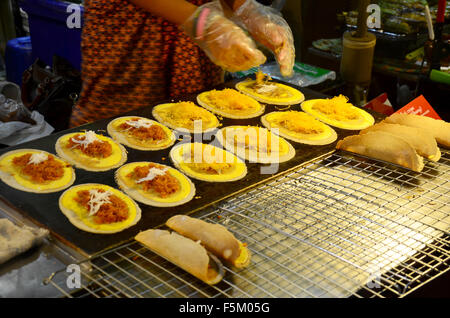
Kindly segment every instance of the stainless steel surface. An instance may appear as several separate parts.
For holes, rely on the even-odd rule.
[[[402,297],[449,270],[450,262],[450,181],[450,151],[443,150],[442,159],[437,163],[427,162],[423,173],[417,173],[384,163],[339,152],[297,168],[274,180],[224,202],[215,207],[196,214],[199,218],[224,225],[242,241],[247,243],[252,255],[252,262],[248,268],[239,270],[227,266],[225,279],[216,286],[207,286],[134,241],[79,264],[87,267],[81,269],[82,287],[76,290],[68,288],[66,282],[69,274],[64,270],[54,273],[47,282],[57,288],[61,295],[72,297],[350,297]]]
[[[51,245],[44,244],[43,246],[31,250],[15,258],[4,264],[0,265],[0,298],[28,298],[57,297],[58,293],[55,289],[43,284],[42,277],[48,276],[54,271],[58,270],[65,264],[53,257]]]
[[[56,297],[60,295],[58,291],[51,287],[43,283],[43,277],[47,277],[67,264],[73,263],[82,259],[73,252],[62,248],[61,244],[51,238],[47,238],[41,246],[34,248],[0,265],[0,298],[9,298]],[[7,218],[19,226],[24,225],[34,227],[36,225],[26,218],[23,217],[1,201],[0,202],[0,218]]]

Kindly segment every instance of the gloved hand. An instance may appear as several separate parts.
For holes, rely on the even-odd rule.
[[[276,59],[280,66],[280,73],[284,76],[291,76],[293,73],[293,68],[295,60],[295,50],[292,32],[288,24],[276,10],[258,3],[254,0],[246,0],[233,14],[231,19],[239,25],[248,30],[253,39],[266,47],[274,53]]]
[[[247,70],[253,67],[257,67],[265,62],[266,58],[262,52],[256,48],[256,46],[252,39],[236,24],[224,16],[221,5],[218,1],[213,1],[199,7],[193,15],[185,21],[181,27],[205,52],[212,61],[226,70],[232,72]]]

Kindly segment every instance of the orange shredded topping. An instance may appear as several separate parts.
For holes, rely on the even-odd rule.
[[[110,143],[106,141],[94,141],[85,147],[84,146],[74,142],[72,139],[78,140],[80,141],[85,139],[85,136],[81,134],[76,134],[74,137],[69,139],[67,146],[69,148],[76,148],[81,150],[85,154],[91,157],[95,157],[106,158],[112,154],[112,147]]]
[[[312,107],[313,109],[322,113],[334,119],[339,121],[354,120],[359,119],[360,115],[357,108],[355,108],[352,104],[348,102],[348,98],[343,95],[339,95],[330,99],[321,99],[314,103]]]
[[[276,126],[280,126],[286,129],[297,133],[310,134],[318,134],[324,131],[323,124],[312,116],[304,112],[292,111],[278,113],[269,121]]]
[[[129,209],[126,203],[122,199],[112,194],[109,198],[110,203],[106,203],[102,204],[98,211],[94,216],[94,222],[98,224],[107,224],[119,222],[126,220],[128,216]],[[90,194],[88,190],[82,190],[77,192],[77,196],[73,199],[83,207],[89,210]],[[99,192],[106,192],[102,189],[98,189]]]
[[[213,90],[208,93],[207,98],[211,104],[220,109],[227,111],[244,111],[250,109],[255,108],[255,104],[253,100],[247,96],[233,89],[226,88],[222,90]],[[256,108],[258,105],[256,102]]]
[[[13,158],[12,162],[20,171],[23,174],[30,177],[33,182],[43,184],[43,183],[60,179],[64,174],[64,166],[60,161],[55,160],[54,156],[49,155],[47,160],[37,164],[29,164],[30,158],[32,155],[30,152],[21,156],[15,157]]]
[[[156,192],[163,198],[164,198],[180,190],[180,185],[178,180],[167,172],[163,175],[159,175],[152,179],[153,180],[144,181],[138,184],[142,185],[144,191],[154,190]],[[164,167],[153,163],[147,164],[149,165],[135,167],[133,171],[126,176],[130,178],[135,181],[144,178],[148,175],[151,168],[156,168],[161,169]]]
[[[167,137],[165,131],[160,126],[156,125],[155,124],[147,128],[145,127],[138,127],[138,128],[130,125],[126,122],[125,122],[120,125],[119,124],[119,129],[126,130],[137,139],[146,140],[150,139],[151,140],[162,140],[166,138]],[[137,121],[140,119],[138,118],[133,118],[132,121]]]
[[[270,154],[272,150],[272,138],[270,133],[266,130],[250,126],[248,127],[240,127],[236,128],[236,133],[232,136],[234,137],[233,144],[239,147],[254,149],[259,152],[266,152]],[[239,142],[242,140],[242,136],[244,136],[244,145],[240,145]],[[223,137],[226,138],[226,132],[224,129],[223,133]],[[256,135],[251,133],[256,130]]]
[[[273,79],[268,75],[264,73],[259,69],[255,74],[256,77],[254,82],[247,87],[253,90],[258,94],[263,95],[267,97],[274,98],[287,98],[292,96],[292,94],[282,86],[278,86],[276,83],[270,81]]]
[[[260,84],[264,84],[265,81],[268,81],[272,79],[270,76],[262,72],[261,69],[258,69],[258,70],[255,74],[256,83],[260,85]]]
[[[233,166],[231,165],[233,164],[227,163],[226,152],[222,152],[220,157],[216,155],[216,150],[217,148],[213,147],[210,152],[210,158],[206,158],[204,153],[205,145],[201,145],[202,148],[201,159],[196,157],[196,145],[192,144],[191,147],[190,159],[185,162],[190,165],[191,168],[202,173],[213,174],[217,175],[222,173]],[[233,158],[233,163],[236,162],[237,158]]]

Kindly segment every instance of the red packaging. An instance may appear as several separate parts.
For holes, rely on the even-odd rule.
[[[389,100],[388,99],[387,93],[383,93],[365,105],[364,108],[376,111],[376,112],[384,114],[388,116],[394,113],[394,110]]]
[[[424,97],[425,96],[421,95],[397,111],[395,112],[398,113],[414,114],[418,115],[427,116],[436,119],[441,119],[440,117]]]

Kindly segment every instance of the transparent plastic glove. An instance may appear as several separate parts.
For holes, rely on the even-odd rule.
[[[260,4],[254,0],[247,0],[234,12],[231,19],[244,28],[248,30],[253,39],[263,45],[274,53],[276,59],[280,67],[280,73],[284,76],[288,77],[292,76],[295,59],[295,50],[292,32],[288,24],[277,11],[267,6]]]
[[[199,7],[196,11],[181,27],[205,52],[212,61],[226,70],[230,72],[244,71],[262,64],[267,60],[262,52],[256,48],[256,46],[252,39],[236,24],[224,16],[220,3],[216,0]]]

